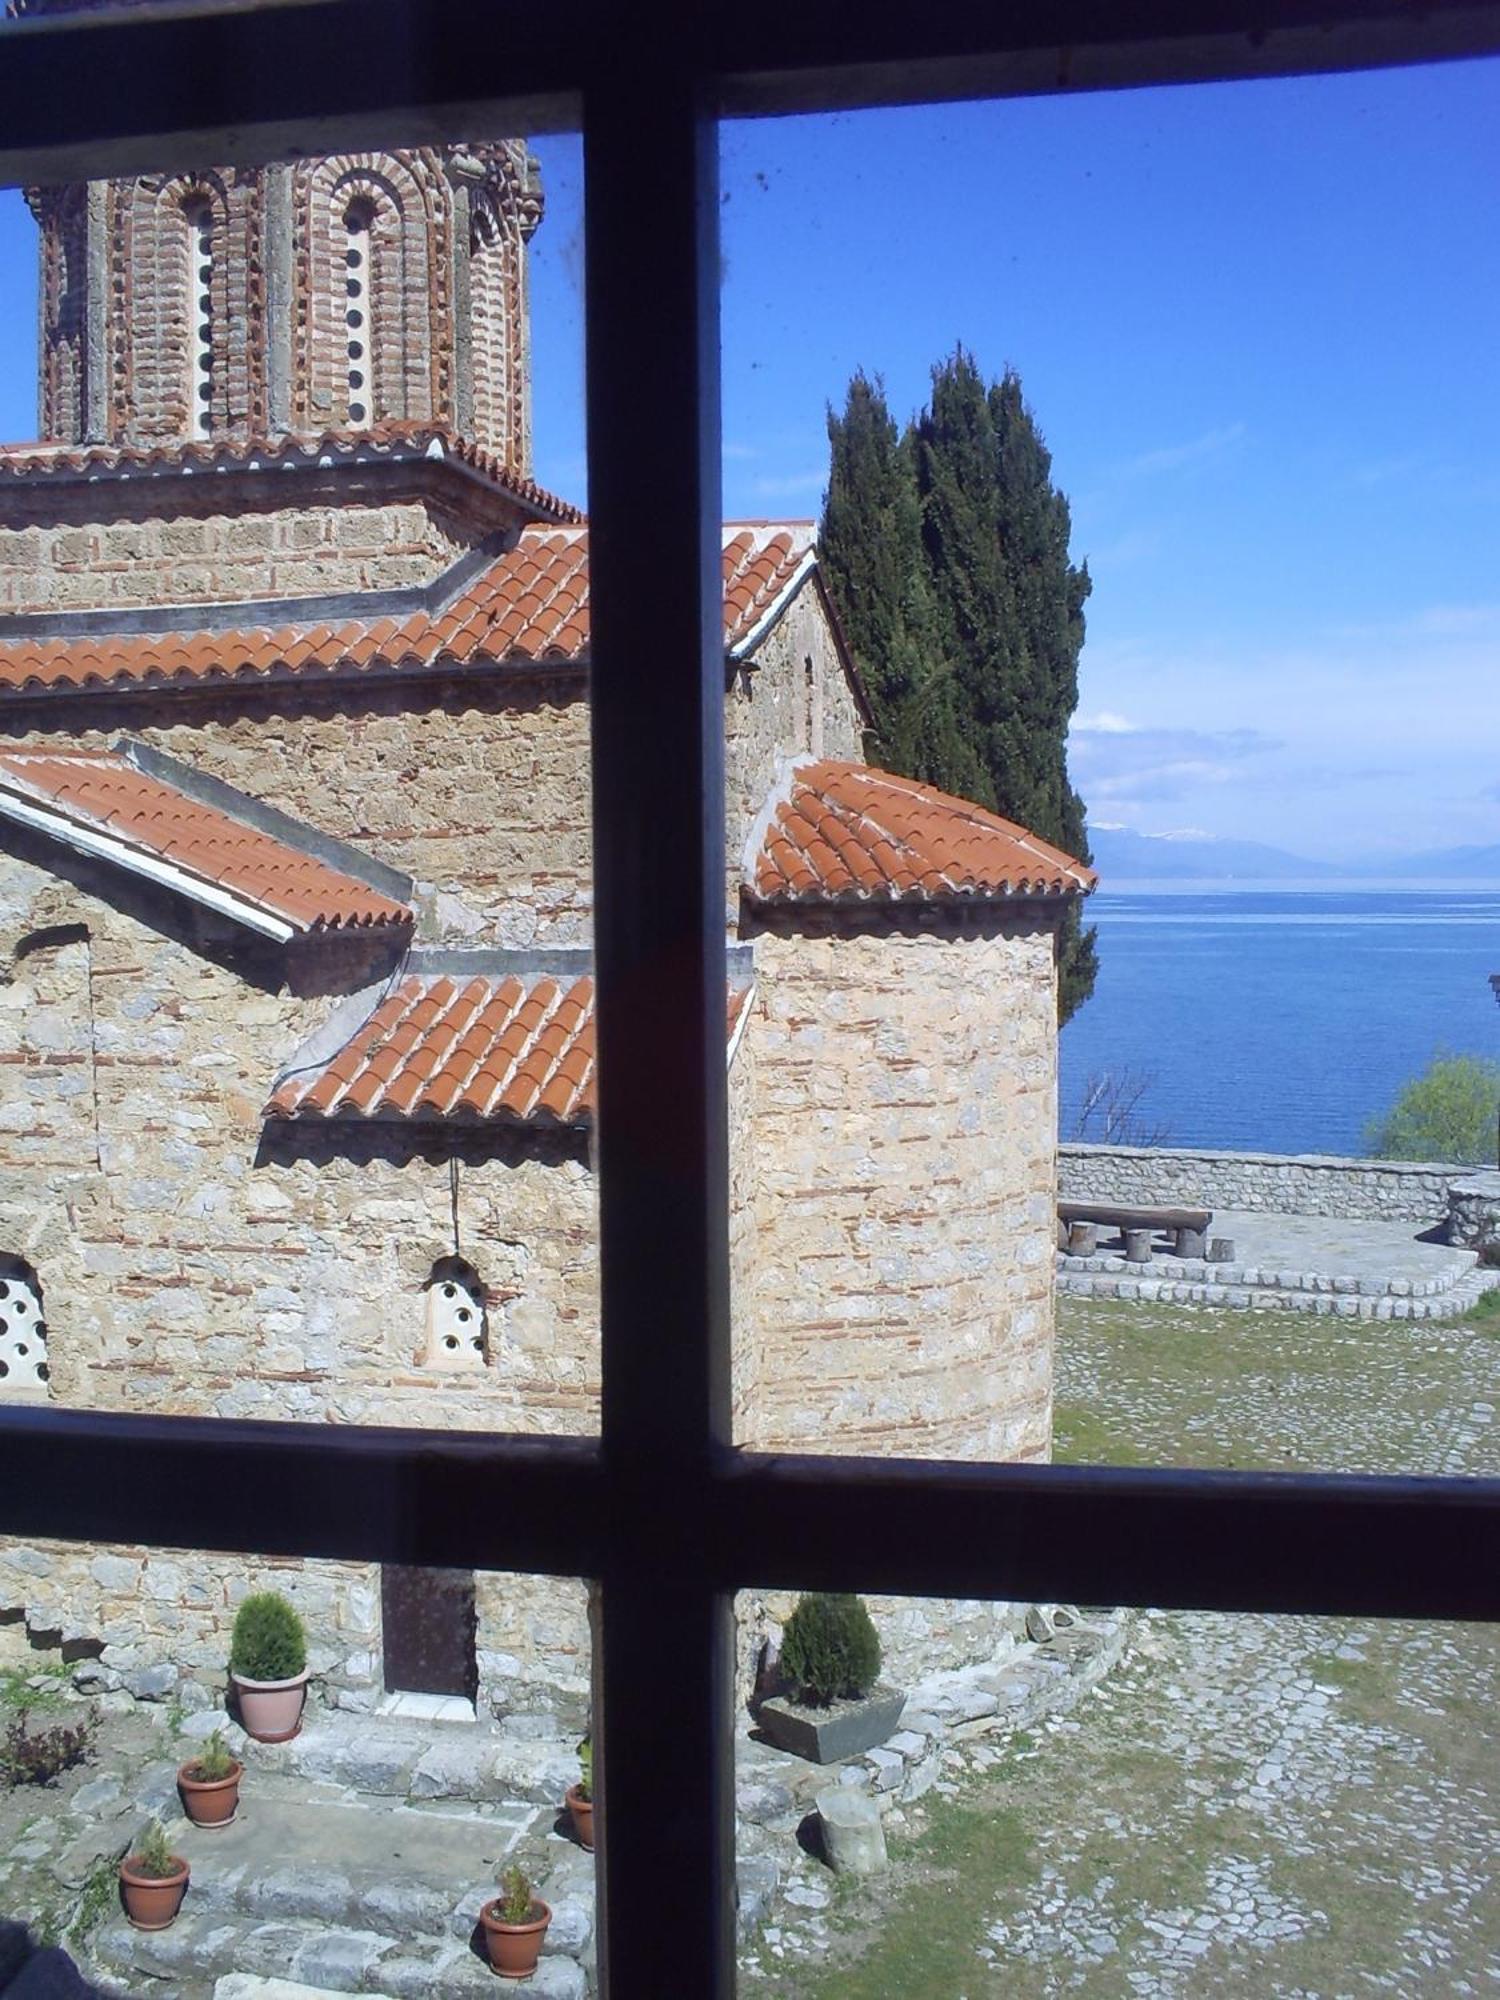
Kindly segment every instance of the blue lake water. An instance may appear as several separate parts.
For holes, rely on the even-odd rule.
[[[1098,928],[1100,971],[1094,995],[1061,1035],[1061,1133],[1073,1137],[1084,1084],[1096,1073],[1131,1071],[1150,1078],[1141,1115],[1168,1130],[1164,1143],[1279,1152],[1362,1153],[1366,1125],[1440,1049],[1500,1059],[1500,1010],[1488,981],[1500,968],[1500,885],[1454,890],[1410,889],[1172,888],[1143,885],[1092,897],[1086,915]]]

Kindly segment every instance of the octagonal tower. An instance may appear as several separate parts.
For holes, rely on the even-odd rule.
[[[522,474],[531,462],[526,246],[542,214],[538,171],[522,140],[485,145],[352,153],[282,165],[124,179],[32,190],[28,196],[41,228],[40,430],[49,441],[138,447],[217,438],[255,439],[373,429],[391,422],[432,424],[468,437]]]

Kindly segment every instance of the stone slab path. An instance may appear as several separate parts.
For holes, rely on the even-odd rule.
[[[1059,1294],[1175,1304],[1304,1312],[1322,1316],[1387,1320],[1454,1318],[1469,1308],[1482,1291],[1500,1282],[1500,1273],[1478,1268],[1475,1252],[1427,1241],[1409,1224],[1245,1211],[1216,1211],[1211,1234],[1233,1242],[1233,1257],[1228,1262],[1181,1258],[1157,1249],[1146,1265],[1127,1262],[1120,1239],[1101,1234],[1096,1254],[1087,1257],[1059,1252],[1056,1269]]]

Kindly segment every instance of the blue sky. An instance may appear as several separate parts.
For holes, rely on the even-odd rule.
[[[1380,74],[734,124],[723,137],[725,504],[730,515],[816,515],[826,472],[825,412],[857,366],[882,374],[898,417],[923,401],[931,362],[961,340],[991,374],[1017,366],[1073,506],[1075,551],[1095,577],[1072,759],[1093,818],[1156,832],[1194,828],[1340,857],[1500,838],[1500,65],[1466,64]],[[583,498],[579,149],[572,139],[538,140],[549,204],[533,255],[537,477]],[[34,247],[19,197],[1,196],[0,436],[34,431]],[[642,227],[649,228],[649,119],[643,119]]]

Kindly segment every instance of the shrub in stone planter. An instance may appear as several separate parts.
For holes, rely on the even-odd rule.
[[[779,1669],[790,1693],[761,1701],[757,1716],[762,1733],[776,1746],[820,1764],[850,1757],[886,1739],[896,1728],[905,1701],[901,1692],[876,1686],[881,1660],[880,1641],[863,1602],[852,1594],[809,1593],[800,1598],[784,1630]]]
[[[277,1593],[263,1592],[247,1597],[237,1611],[231,1643],[230,1672],[238,1697],[241,1720],[247,1732],[259,1741],[287,1741],[299,1728],[308,1675],[305,1630],[291,1603]]]
[[[803,1705],[822,1707],[841,1699],[861,1699],[871,1691],[878,1677],[882,1655],[878,1635],[864,1603],[854,1594],[809,1593],[800,1598],[785,1627],[780,1658],[781,1670]]]

